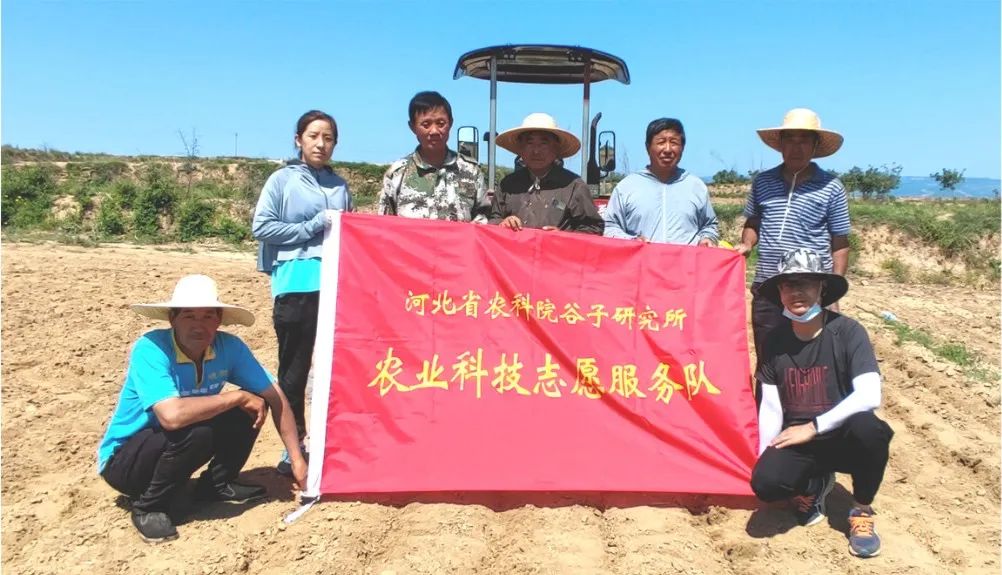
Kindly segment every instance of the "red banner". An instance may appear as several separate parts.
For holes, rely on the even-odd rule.
[[[748,480],[756,457],[757,427],[747,351],[744,259],[730,250],[661,245],[531,229],[516,232],[492,226],[349,214],[336,221],[326,241],[315,369],[331,376],[314,380],[309,493],[487,490],[626,491],[749,494]]]

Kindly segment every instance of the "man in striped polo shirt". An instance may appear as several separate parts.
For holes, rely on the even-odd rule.
[[[783,321],[782,308],[758,294],[758,287],[776,273],[783,253],[798,248],[808,248],[821,254],[825,271],[844,276],[848,265],[850,223],[845,188],[835,175],[820,168],[812,159],[833,155],[842,145],[843,137],[836,132],[822,129],[820,120],[816,113],[808,109],[798,108],[787,112],[782,126],[757,131],[764,143],[782,154],[783,163],[756,176],[744,209],[745,221],[740,244],[734,249],[744,255],[758,245],[758,261],[752,287],[752,323],[756,356],[760,357],[767,335]]]

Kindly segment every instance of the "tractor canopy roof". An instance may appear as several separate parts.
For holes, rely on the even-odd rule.
[[[498,82],[510,82],[540,84],[584,84],[586,66],[590,73],[590,83],[613,79],[625,84],[630,84],[629,72],[625,61],[605,52],[577,46],[532,44],[528,45],[502,45],[483,48],[467,52],[460,57],[455,68],[454,80],[465,76],[489,80],[491,76],[490,64],[492,55],[497,57],[496,78]]]

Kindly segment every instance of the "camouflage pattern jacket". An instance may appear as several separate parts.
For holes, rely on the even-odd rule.
[[[403,217],[486,223],[490,205],[486,198],[486,189],[483,175],[478,165],[453,151],[447,150],[446,160],[441,168],[435,168],[425,162],[416,149],[413,153],[391,164],[385,175],[379,201],[379,214],[399,215]]]

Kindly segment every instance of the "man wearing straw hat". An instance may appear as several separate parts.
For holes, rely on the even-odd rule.
[[[758,260],[751,290],[753,294],[752,321],[756,354],[761,353],[767,336],[782,320],[782,308],[758,294],[759,286],[774,274],[781,257],[786,251],[800,247],[810,248],[821,255],[824,270],[845,276],[848,263],[850,226],[847,199],[844,186],[834,174],[823,170],[811,160],[832,155],[841,147],[844,138],[836,132],[822,129],[818,115],[810,109],[799,108],[788,111],[780,127],[757,130],[764,144],[782,153],[783,164],[756,175],[744,209],[745,221],[740,243],[734,249],[744,255],[758,244]]]
[[[572,156],[580,149],[580,142],[573,134],[558,127],[553,117],[544,113],[532,113],[524,119],[522,125],[499,134],[496,141],[497,145],[519,156],[524,164],[502,180],[492,202],[490,223],[516,231],[526,227],[547,230],[563,230],[602,235],[603,225],[587,185],[579,176],[558,164],[558,160]]]
[[[605,225],[605,236],[659,243],[707,246],[716,245],[719,236],[717,219],[709,198],[707,187],[700,178],[679,167],[685,145],[685,132],[681,122],[673,118],[658,118],[649,123],[646,132],[646,142],[650,163],[645,170],[628,176],[615,187],[604,215]]]
[[[143,540],[153,543],[174,539],[179,535],[167,512],[174,497],[198,468],[208,463],[195,488],[196,500],[243,503],[265,497],[265,488],[235,482],[249,456],[269,408],[280,437],[290,453],[296,488],[305,484],[307,466],[299,445],[295,421],[286,397],[244,343],[234,335],[217,331],[220,325],[253,325],[254,317],[249,310],[219,302],[215,281],[204,275],[187,275],[178,281],[171,300],[162,303],[132,305],[133,310],[143,316],[170,322],[170,328],[148,331],[132,347],[123,389],[98,451],[98,471],[109,484],[132,500],[132,521]],[[226,382],[236,385],[239,389],[223,392]]]
[[[795,498],[799,522],[806,527],[821,522],[827,514],[827,497],[835,484],[835,471],[851,474],[853,485],[853,504],[848,514],[850,554],[861,557],[873,557],[880,553],[880,539],[875,528],[872,504],[885,472],[893,430],[873,413],[881,403],[881,375],[867,332],[859,323],[828,308],[849,290],[845,277],[826,271],[821,254],[803,247],[785,253],[775,274],[760,285],[758,294],[783,310],[784,321],[773,331],[760,356],[756,377],[761,387],[761,402],[759,410],[760,456],[752,474],[751,487],[760,500],[771,501]]]

